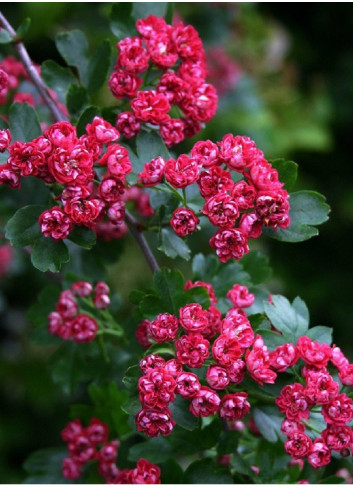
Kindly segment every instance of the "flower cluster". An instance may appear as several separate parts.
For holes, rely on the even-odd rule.
[[[95,117],[92,123],[86,126],[86,134],[77,137],[76,128],[68,122],[55,123],[45,131],[43,135],[27,143],[17,141],[9,146],[10,136],[8,130],[0,131],[0,145],[3,149],[8,146],[9,156],[7,163],[0,168],[0,184],[6,184],[13,188],[20,188],[21,177],[33,176],[41,179],[54,190],[60,188],[60,194],[54,196],[58,204],[43,212],[38,219],[43,235],[58,240],[67,238],[75,225],[93,229],[97,235],[107,239],[121,237],[127,230],[124,220],[126,201],[132,200],[142,215],[151,216],[151,210],[147,194],[137,187],[127,188],[126,177],[132,170],[128,152],[126,148],[116,143],[120,136],[119,131],[100,117]]]
[[[72,340],[78,343],[88,343],[94,340],[97,334],[99,328],[96,319],[86,313],[80,312],[80,308],[84,307],[87,303],[91,309],[104,310],[110,305],[109,288],[104,282],[98,282],[94,289],[89,282],[80,281],[72,284],[70,288],[61,292],[56,307],[56,311],[51,312],[48,316],[48,327],[51,334],[66,340]]]
[[[299,338],[296,348],[298,356],[305,364],[302,370],[303,383],[298,382],[284,387],[276,401],[280,411],[285,415],[282,425],[282,430],[287,436],[285,447],[286,452],[296,459],[306,458],[315,469],[330,464],[332,450],[338,452],[343,456],[349,456],[351,449],[353,452],[353,433],[350,423],[353,418],[352,399],[342,392],[340,394],[340,386],[327,369],[329,361],[338,369],[338,377],[343,385],[353,385],[353,366],[343,354],[339,348],[335,346],[331,347],[325,343],[321,344],[304,336]],[[313,439],[306,433],[306,428],[311,430],[310,417],[313,413],[317,416],[319,411],[326,425],[317,438]]]
[[[62,439],[66,442],[70,456],[63,460],[62,469],[62,473],[64,477],[70,480],[75,480],[81,477],[82,469],[88,462],[97,461],[100,475],[104,478],[107,483],[120,484],[153,484],[160,483],[160,469],[156,466],[144,459],[140,459],[137,463],[135,468],[121,470],[116,466],[116,461],[120,444],[119,440],[114,440],[108,441],[109,437],[109,429],[107,424],[96,418],[92,418],[88,427],[84,428],[79,419],[76,419],[66,425],[61,434]]]
[[[247,370],[259,383],[268,382],[272,383],[277,374],[270,369],[270,357],[266,348],[255,335],[243,308],[252,305],[255,297],[247,291],[246,287],[235,284],[227,295],[232,305],[223,320],[221,313],[216,307],[217,299],[211,284],[198,281],[193,283],[189,281],[185,285],[185,289],[200,286],[205,287],[209,294],[211,305],[206,311],[200,304],[192,303],[180,308],[178,317],[168,313],[158,315],[154,321],[143,321],[138,327],[137,337],[143,346],[148,347],[152,339],[155,343],[174,342],[175,357],[167,361],[157,354],[150,354],[141,360],[140,366],[143,376],[138,380],[139,399],[143,408],[136,415],[136,428],[151,437],[170,434],[175,424],[169,406],[178,394],[190,402],[189,409],[194,416],[206,417],[216,413],[227,422],[241,419],[250,411],[250,405],[247,393],[236,388],[241,383]],[[206,377],[207,386],[202,384],[198,375],[190,370],[202,367],[211,354],[213,361],[208,362]],[[227,388],[234,392],[220,395]]]
[[[183,189],[197,183],[201,195],[205,202],[200,214],[205,215],[213,226],[219,228],[210,240],[210,246],[215,249],[220,261],[225,262],[233,258],[238,260],[249,251],[248,242],[250,238],[257,238],[261,235],[263,226],[268,226],[275,230],[288,227],[290,223],[289,212],[289,195],[279,178],[278,172],[264,157],[263,153],[250,138],[243,136],[235,136],[228,134],[223,137],[222,142],[214,143],[209,140],[196,142],[189,155],[183,154],[177,158],[166,161],[159,157],[145,164],[143,171],[139,173],[139,182],[145,186],[152,187],[164,181],[176,189]],[[195,231],[200,221],[192,209],[185,207],[178,207],[173,213],[170,224],[177,235],[183,237]],[[233,180],[231,172],[237,172],[237,178]]]
[[[114,70],[109,80],[109,86],[112,93],[118,99],[131,98],[131,110],[118,114],[116,125],[125,137],[130,138],[134,136],[140,131],[142,123],[147,123],[157,127],[168,148],[201,131],[201,123],[210,121],[216,112],[218,99],[215,87],[205,82],[207,74],[205,54],[201,40],[196,30],[190,25],[186,26],[181,22],[174,26],[167,24],[164,19],[151,15],[136,22],[137,36],[123,39],[117,43],[119,53]],[[171,117],[170,112],[173,108],[179,117]]]
[[[0,106],[13,102],[26,103],[34,107],[43,103],[36,89],[32,83],[23,64],[10,55],[1,60],[0,71]],[[59,102],[56,91],[50,90],[50,94],[64,115],[68,114],[66,107]],[[35,69],[40,73],[40,67],[35,65]],[[31,92],[25,86],[31,85]]]

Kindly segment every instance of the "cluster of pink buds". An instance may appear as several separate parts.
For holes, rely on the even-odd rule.
[[[178,395],[190,401],[189,409],[195,417],[205,417],[216,414],[228,422],[239,420],[249,413],[250,409],[247,393],[236,388],[241,383],[247,370],[260,385],[264,382],[273,383],[277,374],[271,369],[269,353],[260,338],[255,336],[243,307],[249,307],[254,302],[254,295],[250,294],[246,287],[235,284],[227,295],[232,305],[224,318],[216,306],[217,299],[211,284],[198,281],[193,283],[189,281],[185,284],[186,289],[197,286],[204,286],[209,294],[211,305],[207,311],[195,302],[180,308],[179,317],[167,313],[158,315],[154,321],[144,321],[139,325],[137,336],[140,342],[147,348],[151,340],[158,343],[173,342],[175,350],[175,357],[167,361],[157,354],[150,354],[141,360],[140,367],[143,375],[138,382],[139,398],[143,408],[136,415],[137,429],[152,437],[161,435],[166,436],[171,432],[175,424],[168,406]],[[213,362],[209,362],[206,375],[207,386],[202,385],[197,374],[188,370],[201,368],[212,354]],[[228,393],[221,395],[226,388]]]
[[[41,179],[48,184],[60,185],[61,193],[55,197],[59,204],[41,213],[39,220],[41,230],[44,236],[59,240],[67,238],[74,226],[85,226],[94,230],[98,236],[120,238],[127,230],[124,220],[126,200],[133,200],[141,212],[151,216],[148,195],[138,188],[127,189],[126,177],[132,170],[128,152],[126,148],[116,143],[120,136],[119,131],[100,117],[95,117],[92,123],[86,126],[86,134],[77,138],[76,128],[68,122],[55,123],[45,131],[43,135],[27,143],[16,141],[7,148],[10,154],[6,164],[0,167],[0,184],[6,184],[13,188],[19,188],[21,177],[33,176]],[[0,135],[0,144],[5,135],[5,130]],[[98,174],[102,174],[101,179]]]
[[[98,323],[93,317],[86,313],[80,312],[82,306],[81,302],[84,300],[88,301],[90,306],[100,310],[106,309],[110,305],[109,290],[108,285],[103,282],[98,282],[94,289],[89,282],[80,281],[72,284],[70,288],[61,292],[56,307],[56,311],[52,312],[48,315],[48,327],[51,334],[66,340],[72,340],[78,343],[88,343],[94,340],[98,331]]]
[[[104,478],[107,483],[120,484],[151,484],[160,483],[160,468],[143,459],[139,460],[135,468],[121,470],[117,467],[116,463],[120,442],[117,440],[108,441],[109,437],[109,429],[107,424],[96,418],[92,418],[88,427],[84,428],[79,418],[67,424],[61,433],[62,440],[66,442],[70,456],[63,460],[62,471],[63,476],[70,480],[76,480],[81,476],[82,468],[88,463],[92,461],[97,461],[100,475]]]
[[[32,83],[23,64],[11,56],[8,56],[2,59],[0,67],[0,105],[4,105],[12,102],[27,103],[35,108],[37,101],[43,102],[42,101],[38,94],[37,100],[34,96],[32,92],[26,91],[21,89],[21,82],[25,80],[28,85]],[[54,99],[62,112],[67,116],[67,110],[65,106],[59,102],[55,91],[50,90],[51,95]],[[40,67],[35,65],[35,69],[40,73]]]
[[[298,357],[306,363],[301,371],[303,379],[303,383],[298,382],[284,387],[276,401],[280,411],[285,415],[282,425],[282,431],[288,436],[285,446],[286,452],[296,459],[306,459],[315,469],[330,464],[332,450],[338,452],[344,457],[348,457],[353,449],[353,431],[350,425],[353,415],[352,399],[342,392],[339,382],[335,381],[327,368],[330,361],[336,368],[342,385],[353,386],[353,366],[343,354],[339,348],[335,346],[331,347],[325,343],[321,344],[304,336],[299,338],[296,348]],[[310,423],[310,412],[320,413],[326,425],[317,438],[313,439],[306,433],[306,428],[316,430]]]
[[[117,45],[119,53],[115,67],[109,81],[109,86],[112,93],[118,99],[129,98],[132,111],[123,112],[118,115],[116,125],[125,137],[130,138],[136,135],[141,129],[141,123],[147,123],[159,127],[160,134],[168,147],[181,142],[184,138],[193,136],[201,130],[201,124],[212,119],[217,109],[218,97],[214,86],[205,82],[207,72],[204,49],[197,31],[190,25],[186,26],[181,22],[174,26],[167,24],[164,19],[152,15],[137,21],[136,26],[139,35],[121,40]],[[179,117],[175,118],[170,116],[171,108],[180,113]]]
[[[215,249],[220,261],[225,262],[233,258],[238,260],[249,251],[248,242],[250,238],[257,238],[261,235],[263,226],[268,226],[275,230],[288,227],[290,223],[289,212],[289,195],[279,178],[278,172],[264,157],[263,153],[249,137],[226,134],[221,142],[215,143],[209,140],[196,142],[189,155],[183,154],[176,159],[169,159],[166,163],[161,156],[145,164],[143,171],[139,173],[139,183],[150,188],[165,181],[176,189],[184,189],[197,182],[201,196],[206,201],[200,213],[207,217],[211,224],[219,228],[210,241],[210,246]],[[170,223],[177,235],[183,237],[194,232],[200,221],[191,208],[180,207],[174,210]],[[242,176],[235,184],[232,178],[231,170]]]

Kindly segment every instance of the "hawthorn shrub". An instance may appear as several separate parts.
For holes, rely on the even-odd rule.
[[[218,95],[215,86],[207,82],[208,71],[203,43],[195,28],[173,18],[173,4],[155,4],[153,13],[142,4],[118,3],[111,10],[111,28],[117,42],[116,48],[104,39],[92,55],[85,33],[77,30],[57,34],[55,43],[66,67],[49,60],[35,67],[22,41],[30,22],[26,21],[15,31],[1,14],[0,43],[12,45],[18,57],[8,56],[1,60],[0,95],[5,114],[0,120],[0,182],[12,214],[4,227],[7,242],[30,253],[32,265],[45,274],[48,283],[27,314],[33,325],[30,341],[54,347],[50,367],[53,379],[64,394],[74,393],[78,386],[86,387],[91,403],[72,405],[71,418],[61,432],[62,446],[34,452],[25,463],[28,483],[60,483],[68,480],[83,483],[298,483],[343,481],[328,469],[334,457],[337,465],[353,451],[352,406],[353,366],[338,346],[332,344],[332,329],[325,326],[309,326],[309,312],[302,299],[272,295],[264,284],[272,274],[268,259],[252,245],[264,236],[293,244],[318,235],[317,226],[327,221],[329,209],[324,197],[313,190],[292,192],[297,176],[297,163],[280,159],[269,161],[257,143],[244,135],[225,134],[220,141],[202,140],[202,128],[216,115]],[[121,324],[120,306],[106,282],[106,267],[117,259],[128,231],[134,237],[153,274],[153,286],[147,290],[131,290],[127,324]],[[178,268],[161,268],[155,258],[155,248],[171,259],[181,258],[190,263],[186,279]],[[209,254],[191,252],[187,236],[200,232],[209,236]],[[93,105],[97,92],[109,88],[113,102],[104,108]],[[174,145],[199,134],[189,153],[180,155]]]

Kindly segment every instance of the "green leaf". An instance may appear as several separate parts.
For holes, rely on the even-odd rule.
[[[326,201],[325,197],[318,193],[313,191],[299,191],[290,195],[290,210],[289,214],[291,221],[290,226],[286,229],[278,229],[275,231],[269,228],[264,228],[264,233],[269,236],[280,241],[291,242],[299,242],[304,241],[314,236],[318,235],[318,230],[315,226],[323,223],[328,220],[328,216],[330,208]]]
[[[239,432],[235,431],[225,431],[227,432],[222,432],[217,447],[217,454],[222,455],[234,453],[238,444],[239,436],[240,438]]]
[[[52,344],[61,344],[62,340],[59,338],[51,335],[48,330],[48,316],[50,312],[54,311],[61,289],[56,285],[49,285],[42,290],[39,295],[36,302],[33,303],[28,311],[27,316],[28,319],[34,326],[29,335],[31,341],[37,344],[43,345]]]
[[[177,270],[162,269],[155,272],[153,280],[155,288],[157,291],[162,302],[164,307],[166,307],[166,312],[170,312],[170,311],[174,314],[178,314],[178,297],[183,291],[184,283],[184,279],[181,273]]]
[[[27,103],[21,104],[16,102],[11,105],[9,112],[9,126],[13,142],[16,141],[28,142],[36,138],[42,134],[41,128],[39,122],[36,112],[33,107]]]
[[[272,443],[275,443],[278,439],[283,440],[284,436],[281,430],[281,425],[283,418],[280,414],[278,410],[275,406],[265,406],[260,408],[255,408],[253,412],[256,425],[263,436],[267,440]]]
[[[183,239],[175,234],[175,232],[170,228],[162,228],[160,235],[160,243],[157,249],[162,252],[169,257],[174,259],[178,256],[188,261],[190,257],[191,250]]]
[[[146,17],[152,14],[158,17],[163,17],[166,15],[167,7],[167,2],[134,2],[133,7],[132,14],[134,19],[141,19]]]
[[[184,474],[183,483],[186,484],[233,484],[233,480],[230,473],[228,469],[222,467],[210,458],[204,458],[204,459],[193,462],[187,469]]]
[[[70,114],[73,118],[77,119],[83,110],[84,110],[88,103],[88,97],[86,89],[82,87],[75,85],[70,85],[67,95],[66,100],[66,104]]]
[[[62,469],[62,460],[67,457],[68,453],[66,448],[61,447],[59,448],[50,448],[33,452],[24,463],[23,468],[30,476],[25,479],[24,484],[67,484],[69,481],[63,477],[61,473]]]
[[[13,247],[22,247],[34,244],[42,235],[38,221],[38,219],[41,214],[47,207],[42,205],[29,205],[19,209],[8,222],[5,229],[5,236],[10,242]]]
[[[160,437],[156,438],[153,438],[145,442],[139,443],[131,447],[129,452],[128,459],[133,462],[137,461],[141,458],[147,458],[150,462],[154,464],[158,464],[166,461],[172,457],[173,453],[172,448],[169,442],[165,438]]]
[[[118,2],[113,5],[110,16],[110,27],[112,32],[118,39],[122,39],[126,37],[130,37],[136,35],[135,25],[135,21],[132,15],[132,10],[133,6],[132,2]]]
[[[0,44],[7,44],[11,42],[12,42],[13,38],[12,37],[6,29],[2,28],[1,27],[0,36]]]
[[[100,116],[100,110],[98,107],[94,106],[88,106],[81,114],[78,120],[77,125],[77,133],[79,137],[82,136],[85,132],[86,125],[92,122],[95,116]]]
[[[42,64],[41,69],[41,75],[47,86],[57,92],[57,94],[62,97],[60,99],[65,100],[70,85],[77,83],[77,80],[69,68],[65,68],[61,66],[54,61],[48,60]]]
[[[88,43],[85,34],[79,30],[74,30],[66,32],[60,33],[56,36],[55,44],[59,52],[68,65],[77,68],[82,84],[87,79],[88,61],[87,50],[88,52]]]
[[[199,426],[199,418],[195,417],[189,410],[190,400],[183,399],[181,396],[177,396],[176,400],[170,404],[170,408],[172,413],[172,418],[176,421],[177,425],[187,430],[191,431],[197,429]]]
[[[279,180],[285,184],[285,188],[289,191],[292,189],[296,182],[298,173],[298,164],[292,161],[286,161],[283,159],[277,159],[271,161],[272,166],[278,171],[279,176]]]
[[[167,10],[165,16],[166,23],[170,24],[170,26],[173,22],[174,6],[174,2],[168,2],[167,6],[168,4]]]
[[[88,65],[87,74],[87,89],[89,94],[92,94],[99,90],[105,81],[110,67],[111,57],[111,43],[107,40],[103,40],[91,58]]]
[[[265,344],[269,349],[271,351],[275,349],[279,346],[287,342],[283,336],[284,335],[279,334],[274,331],[266,329],[259,329],[255,332],[258,334],[263,338]]]
[[[131,393],[133,393],[137,392],[137,386],[138,380],[141,376],[141,371],[139,367],[139,365],[135,365],[128,368],[123,379],[123,383],[128,391]]]
[[[40,237],[35,243],[32,249],[31,258],[33,266],[43,272],[50,271],[54,273],[59,271],[63,263],[67,263],[70,258],[68,250],[64,242],[62,241],[56,241],[50,238]]]
[[[16,32],[16,40],[22,40],[28,31],[29,28],[31,24],[31,19],[29,18],[25,18],[17,29]]]
[[[186,291],[185,292],[185,299],[186,303],[197,303],[201,305],[204,309],[208,309],[210,305],[210,300],[209,295],[206,288],[201,286],[196,286],[198,287],[193,287]]]
[[[163,157],[166,160],[170,159],[170,154],[162,138],[158,134],[154,132],[149,132],[143,131],[138,134],[136,141],[137,154],[140,159],[144,164],[159,156]]]
[[[320,343],[326,343],[331,346],[333,339],[333,329],[329,327],[323,326],[314,326],[316,327],[311,328],[307,331],[306,336],[307,336],[313,340],[317,341]]]
[[[269,264],[269,258],[260,252],[256,250],[252,250],[241,259],[241,264],[246,272],[250,275],[251,282],[255,285],[265,282],[271,278],[272,274],[272,270]]]
[[[163,463],[159,464],[161,471],[161,484],[180,484],[182,481],[183,471],[179,464],[173,459],[169,459],[169,460]]]
[[[80,226],[75,226],[75,227],[68,237],[68,239],[83,248],[87,249],[91,249],[95,245],[96,241],[96,235],[93,230],[90,229],[83,226],[79,227]]]
[[[266,314],[275,328],[282,333],[285,339],[290,342],[296,343],[299,337],[304,335],[307,332],[309,324],[309,312],[304,302],[298,297],[293,302],[291,306],[290,302],[284,297],[279,295],[272,295],[272,304],[264,301],[264,308]]]

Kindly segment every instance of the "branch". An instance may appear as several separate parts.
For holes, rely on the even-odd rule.
[[[54,98],[50,94],[46,86],[37,71],[23,43],[21,42],[14,42],[14,47],[24,65],[29,76],[41,95],[52,114],[54,119],[58,122],[66,119],[60,110]],[[126,210],[125,219],[131,233],[138,243],[153,273],[154,271],[159,270],[159,266],[144,236],[137,220]],[[7,30],[14,39],[16,38],[16,32],[7,20],[5,16],[0,11],[0,25]]]
[[[131,233],[134,237],[138,243],[153,273],[160,268],[149,246],[143,233],[139,228],[139,224],[137,220],[127,211],[125,211],[125,220],[128,226]]]
[[[67,118],[63,115],[58,107],[56,102],[49,92],[48,88],[46,86],[37,71],[23,43],[20,40],[19,42],[15,41],[16,37],[16,32],[1,11],[0,14],[0,25],[7,30],[14,40],[14,48],[17,52],[30,78],[47,105],[55,121],[59,122]]]

